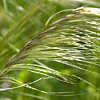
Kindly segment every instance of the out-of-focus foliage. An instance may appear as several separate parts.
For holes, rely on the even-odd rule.
[[[89,100],[87,99],[95,100],[100,100],[99,93],[99,85],[100,81],[99,76],[100,71],[99,70],[99,59],[100,53],[99,55],[100,38],[99,40],[100,34],[100,10],[95,8],[78,8],[82,6],[99,7],[99,0],[94,0],[96,1],[90,0],[91,1],[83,0],[61,0],[63,1],[57,0],[20,0],[22,1],[14,0],[1,0],[0,3],[0,69],[1,67],[0,73],[7,69],[10,73],[6,73],[6,76],[2,77],[0,81],[0,100],[6,100],[7,98],[13,100],[36,100],[40,99],[45,100],[67,100],[65,99],[73,100],[78,100],[76,99],[84,100]],[[9,59],[17,53],[19,53],[10,60]],[[8,67],[3,69],[6,63]],[[57,11],[59,14],[54,15]],[[49,21],[49,20],[50,18],[53,18]],[[20,50],[23,48],[22,52]],[[38,37],[35,39],[33,38]],[[31,47],[36,46],[33,48]],[[73,9],[77,8],[79,9]]]

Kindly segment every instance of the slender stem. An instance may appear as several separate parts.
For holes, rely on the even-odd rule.
[[[1,78],[9,71],[10,67],[6,68],[1,74],[0,72],[0,78]]]

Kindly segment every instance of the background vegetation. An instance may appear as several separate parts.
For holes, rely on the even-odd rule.
[[[73,44],[71,45],[71,42],[74,43],[72,39],[70,42],[69,41],[70,47],[68,44],[67,46],[62,42],[66,42],[63,40],[59,42],[63,45],[56,45],[55,46],[56,42],[48,40],[59,40],[58,36],[54,36],[54,33],[60,32],[57,30],[53,31],[53,34],[50,34],[49,38],[41,43],[42,44],[34,49],[30,50],[28,55],[34,54],[27,59],[19,61],[18,64],[14,64],[17,66],[12,66],[11,70],[0,80],[0,100],[57,100],[90,100],[88,99],[95,100],[99,100],[100,98],[99,90],[100,86],[100,81],[99,77],[100,69],[99,61],[100,51],[100,38],[99,40],[100,32],[100,12],[98,16],[94,12],[94,15],[86,15],[86,19],[92,23],[88,23],[82,22],[85,17],[77,14],[76,15],[75,19],[69,17],[70,20],[68,25],[61,23],[61,27],[57,26],[62,32],[65,32],[63,27],[66,26],[70,30],[68,36],[67,34],[67,39],[73,38],[74,39],[73,35],[71,36],[72,30],[78,34],[78,33],[82,34],[78,36],[84,37],[84,34],[89,33],[89,37],[84,40],[83,38],[78,38],[81,45],[87,44],[88,42],[87,48],[91,51],[85,52],[85,48],[78,48],[83,50],[80,54],[75,51],[72,53],[71,49],[76,46],[77,49],[79,45]],[[10,58],[20,51],[26,43],[34,38],[39,34],[49,28],[46,26],[48,26],[57,20],[67,15],[71,11],[67,9],[75,9],[79,7],[91,7],[100,8],[100,0],[89,0],[91,1],[83,0],[1,0],[0,3],[0,73],[2,73],[6,64]],[[61,53],[65,54],[63,49],[68,47],[70,52],[69,53],[69,59],[67,59],[68,64],[62,58],[62,62],[56,62],[54,58],[50,59],[49,56],[50,55],[55,54],[56,51],[53,47],[62,47],[60,54]],[[47,52],[48,50],[44,47],[48,45],[52,47],[51,54]],[[79,57],[83,57],[86,59],[80,61],[76,60],[75,56]],[[78,31],[73,30],[77,28],[76,27],[81,27]],[[76,23],[72,20],[76,20],[77,18],[78,22]],[[49,45],[50,41],[54,45]],[[56,12],[60,12],[57,14],[53,17]],[[24,61],[24,65],[18,65],[21,63],[23,64]],[[55,58],[59,58],[58,54]],[[17,62],[17,60],[13,60],[13,62]],[[85,29],[82,32],[81,28]],[[31,58],[34,60],[27,60]],[[71,27],[69,26],[74,26],[75,28]],[[73,57],[74,53],[77,53]],[[24,57],[21,54],[20,57]],[[49,21],[50,17],[52,19]],[[92,28],[92,26],[95,27],[96,28]],[[63,54],[61,57],[63,58]],[[56,26],[56,24],[53,25]],[[58,11],[63,11],[61,12]]]

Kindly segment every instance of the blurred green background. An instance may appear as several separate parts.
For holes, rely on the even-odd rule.
[[[0,68],[4,68],[5,65],[7,61],[23,47],[25,43],[32,39],[44,30],[46,22],[51,15],[59,11],[67,9],[72,9],[84,6],[87,7],[93,7],[100,8],[100,0],[0,0]],[[78,83],[77,85],[66,84],[59,81],[53,79],[51,80],[47,79],[49,80],[44,80],[31,85],[34,87],[41,90],[51,92],[49,91],[68,92],[72,91],[76,93],[76,95],[71,96],[62,96],[50,95],[42,93],[41,92],[29,89],[23,87],[16,89],[4,91],[0,91],[0,100],[49,100],[90,100],[88,99],[95,100],[100,100],[100,93],[90,86],[85,84],[84,82],[77,79]],[[86,77],[85,74],[75,68],[69,68],[71,67],[66,68],[66,65],[65,65],[51,61],[42,61],[49,67],[69,74],[74,72],[74,74],[81,76],[84,78]],[[15,76],[21,81],[25,83],[27,83],[35,80],[39,78],[40,76],[41,75],[31,73],[24,70],[20,71],[18,71],[7,73],[11,76]],[[66,15],[66,13],[62,14],[60,14],[53,19],[49,24]],[[95,80],[93,80],[91,76],[89,74],[87,78],[87,79],[93,81],[95,81],[95,85],[99,85],[100,83],[99,81]],[[10,87],[11,84],[7,83],[2,83],[0,87],[3,87],[5,84],[5,87]]]

